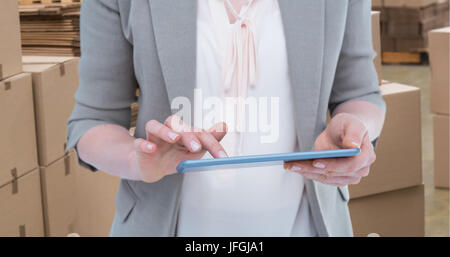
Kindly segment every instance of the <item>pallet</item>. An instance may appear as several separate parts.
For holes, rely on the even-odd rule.
[[[382,55],[382,60],[383,64],[422,64],[427,62],[428,60],[428,56],[427,52],[383,52]]]
[[[38,4],[43,4],[60,3],[81,3],[82,0],[18,0],[19,5],[23,5]]]

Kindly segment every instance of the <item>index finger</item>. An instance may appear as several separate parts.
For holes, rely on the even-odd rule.
[[[227,132],[227,127],[226,123],[222,122],[220,122],[211,127],[208,131],[210,133],[219,141],[221,141],[225,136]]]
[[[205,131],[201,131],[203,132],[197,132],[197,137],[200,141],[202,144],[204,149],[205,149],[215,158],[223,158],[228,157],[228,156],[225,151],[221,144],[219,143],[218,139],[210,133]]]

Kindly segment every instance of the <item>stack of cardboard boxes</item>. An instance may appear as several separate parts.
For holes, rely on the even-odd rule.
[[[355,236],[366,236],[371,233],[376,233],[382,236],[424,236],[424,188],[422,182],[421,131],[420,98],[420,90],[414,87],[393,83],[387,83],[380,86],[387,106],[386,118],[384,127],[376,148],[377,160],[371,168],[369,176],[362,179],[360,184],[349,186],[351,199],[349,203],[354,229]]]
[[[32,82],[31,76],[22,72],[20,38],[20,30],[17,0],[2,0],[0,11],[0,33],[1,37],[0,48],[0,118],[2,122],[0,137],[0,231],[2,236],[44,236],[41,194],[41,189],[37,159]]]
[[[46,236],[64,236],[74,232],[84,236],[107,236],[115,210],[115,194],[120,180],[100,172],[94,173],[85,170],[78,165],[76,153],[72,151],[65,154],[67,121],[72,111],[75,101],[74,96],[79,83],[78,74],[78,58],[68,57],[51,57],[23,56],[22,60],[24,71],[32,74],[35,109],[38,152],[41,180],[45,232]]]
[[[41,4],[21,5],[19,7],[21,23],[21,32],[23,52],[25,55],[78,56],[80,55],[80,3],[71,3],[67,0],[60,3],[45,3]]]
[[[394,83],[382,82],[380,86],[387,108],[386,118],[384,128],[376,149],[377,159],[368,177],[362,179],[360,184],[349,186],[351,200],[349,205],[355,236],[366,236],[373,233],[383,236],[424,236],[424,188],[422,184],[421,139],[420,92],[418,88]],[[380,50],[376,47],[379,33],[378,16],[375,12],[372,16],[373,20],[373,31],[374,47],[379,56]],[[375,60],[375,66],[380,65],[379,61]]]
[[[64,236],[73,231],[73,227],[76,216],[75,189],[74,153],[65,153],[66,132],[67,120],[74,105],[74,94],[78,86],[78,58],[40,57],[22,57],[23,69],[32,75],[37,143],[38,155],[38,162],[40,167],[45,234],[49,236]]]
[[[100,172],[94,173],[82,169],[78,164],[75,152],[65,153],[66,132],[67,122],[74,104],[74,94],[78,86],[78,58],[68,57],[50,57],[22,56],[18,6],[16,0],[2,0],[0,10],[0,32],[1,36],[0,51],[0,118],[3,122],[0,128],[0,207],[0,236],[65,236],[70,233],[77,233],[83,236],[104,236],[108,234],[115,210],[115,197],[119,182],[119,179]]]
[[[450,109],[449,105],[450,91],[450,81],[449,77],[450,65],[449,53],[450,43],[450,27],[433,30],[429,33],[430,45],[429,49],[432,79],[431,80],[431,110],[434,114],[433,118],[434,134],[434,178],[436,187],[449,188],[449,178],[450,168],[449,161],[450,157],[449,146],[449,136],[450,132],[449,127],[450,119],[449,121]]]
[[[427,34],[429,30],[449,25],[449,0],[377,0],[372,2],[373,8],[381,11],[381,16],[382,48],[383,52],[422,52],[426,51],[428,44],[428,38]]]

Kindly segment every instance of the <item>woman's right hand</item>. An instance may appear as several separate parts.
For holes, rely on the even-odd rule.
[[[187,125],[175,115],[171,115],[162,125],[159,121],[152,120],[147,123],[145,128],[147,139],[139,138],[134,141],[134,150],[130,155],[129,159],[131,168],[139,176],[142,181],[150,183],[158,181],[167,175],[176,173],[176,167],[182,161],[186,160],[201,159],[207,150],[214,158],[220,158],[227,157],[226,152],[219,142],[222,140],[226,133],[226,123],[218,123],[212,127],[207,131],[193,128]]]

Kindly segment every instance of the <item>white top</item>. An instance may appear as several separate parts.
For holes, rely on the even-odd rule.
[[[183,181],[177,231],[177,236],[315,236],[316,232],[311,217],[303,177],[298,174],[286,171],[280,166],[186,173]],[[230,156],[290,152],[297,150],[292,92],[289,80],[286,47],[280,11],[276,0],[255,0],[248,12],[248,17],[253,24],[253,31],[256,41],[257,68],[258,72],[255,85],[248,87],[246,98],[259,100],[267,97],[268,105],[280,107],[270,109],[268,116],[269,121],[273,121],[279,132],[275,141],[265,138],[268,134],[264,127],[258,127],[257,131],[233,131],[228,133],[221,142]],[[225,66],[227,54],[236,24],[230,25],[223,0],[198,0],[197,41],[197,89],[201,91],[204,102],[210,97],[219,97],[223,100],[230,95],[223,87],[223,76],[231,68]],[[265,105],[259,104],[258,115],[250,115],[251,119],[259,116]],[[225,106],[224,117],[236,111]],[[208,128],[217,121],[204,122],[204,127]],[[235,117],[233,117],[225,122],[233,124]],[[204,158],[212,158],[208,153]]]

